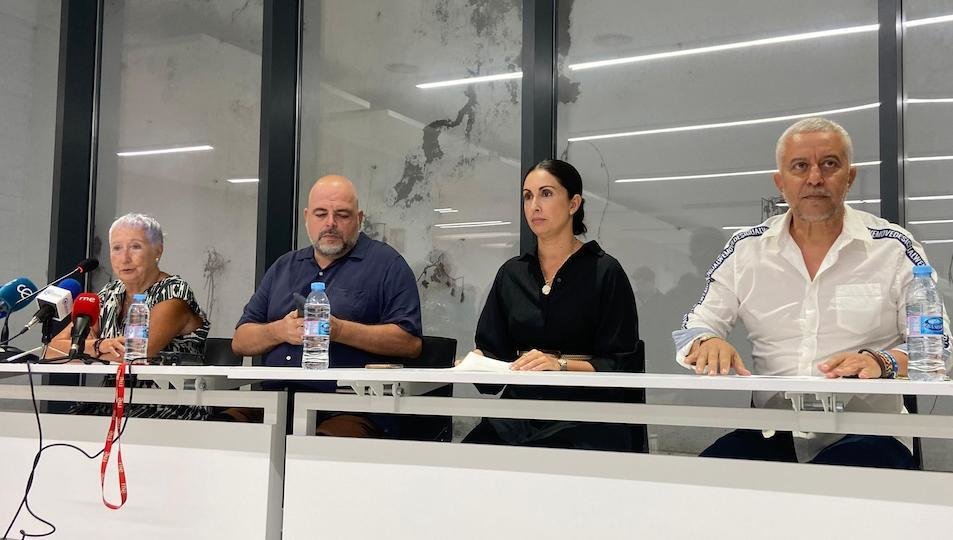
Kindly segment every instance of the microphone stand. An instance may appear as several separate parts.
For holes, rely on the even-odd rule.
[[[0,354],[0,361],[6,361],[10,359],[10,357],[15,356],[23,352],[23,351],[15,347],[10,346],[7,342],[9,339],[9,312],[4,318],[2,328],[0,328]]]

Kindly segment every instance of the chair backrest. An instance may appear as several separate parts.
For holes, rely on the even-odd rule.
[[[231,342],[231,338],[207,338],[206,343],[204,365],[235,366],[239,366],[243,364],[243,358],[235,354],[232,349]]]
[[[420,355],[416,358],[410,359],[404,359],[403,362],[406,367],[423,368],[442,368],[453,367],[456,356],[457,340],[452,338],[433,336],[422,336],[422,347]]]

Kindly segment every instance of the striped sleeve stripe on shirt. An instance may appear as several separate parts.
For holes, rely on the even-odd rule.
[[[694,312],[697,307],[702,304],[708,294],[711,283],[714,281],[713,276],[714,272],[734,253],[736,245],[741,240],[752,237],[757,237],[762,235],[767,231],[769,227],[765,225],[761,225],[740,232],[734,235],[723,250],[715,260],[706,274],[706,283],[700,298],[693,306],[691,310],[683,316],[682,328],[686,330],[689,315]]]

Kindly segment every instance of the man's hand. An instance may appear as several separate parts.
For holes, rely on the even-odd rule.
[[[520,357],[511,364],[510,369],[516,371],[559,371],[560,367],[555,357],[537,350],[534,348]]]
[[[286,343],[293,345],[301,345],[303,341],[303,318],[299,317],[296,309],[288,313],[284,318],[273,323],[272,331],[276,338]]]
[[[696,341],[690,352],[685,358],[685,362],[690,365],[694,365],[696,374],[705,374],[707,369],[707,375],[727,375],[732,367],[738,375],[746,376],[751,375],[750,371],[746,368],[740,356],[732,345],[723,339],[714,336],[700,344]]]
[[[849,377],[856,377],[864,379],[873,379],[881,377],[882,371],[879,362],[867,353],[847,352],[843,352],[835,355],[818,365],[818,369],[828,378]]]

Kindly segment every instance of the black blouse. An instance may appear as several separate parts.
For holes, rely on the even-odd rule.
[[[513,361],[523,352],[534,349],[565,354],[592,355],[590,362],[596,371],[636,372],[641,370],[637,356],[639,340],[637,315],[634,295],[627,277],[620,263],[602,250],[596,241],[590,241],[577,250],[556,273],[548,296],[541,293],[545,280],[535,251],[512,259],[503,264],[494,281],[476,330],[475,345],[486,355],[503,361]],[[616,392],[594,389],[581,389],[566,387],[519,387],[510,385],[504,392],[504,397],[607,401],[617,398]]]

